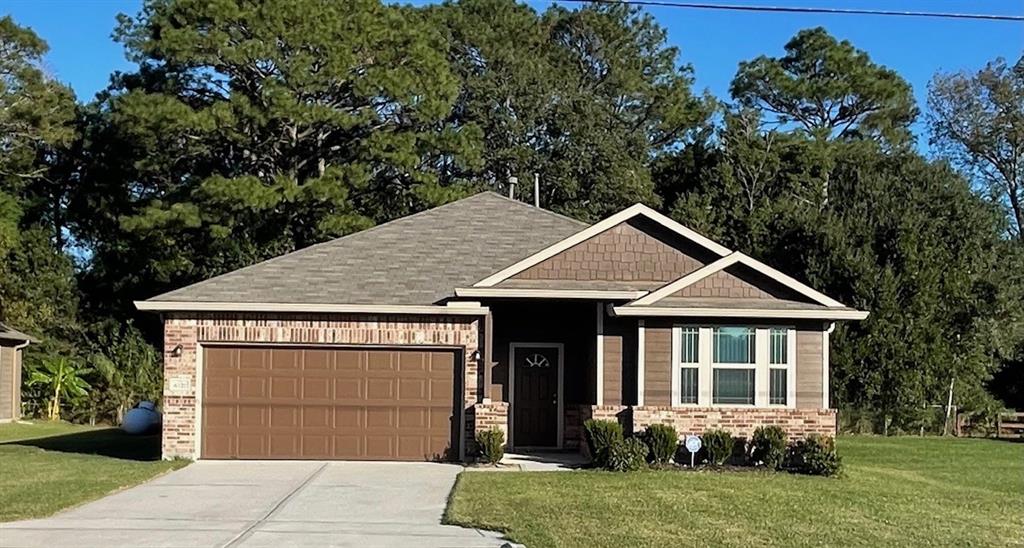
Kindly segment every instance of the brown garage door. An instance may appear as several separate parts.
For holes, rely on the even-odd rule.
[[[450,446],[457,449],[453,408],[455,357],[454,351],[363,348],[337,349],[291,347],[207,347],[204,352],[201,451],[203,458],[286,459],[430,460],[445,456]]]

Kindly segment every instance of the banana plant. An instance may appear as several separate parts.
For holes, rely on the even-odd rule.
[[[32,371],[29,380],[29,385],[42,386],[50,396],[47,406],[47,416],[49,420],[58,420],[60,416],[62,398],[64,400],[86,395],[91,386],[82,378],[93,370],[87,367],[82,367],[62,357],[50,357],[43,360],[40,367]]]

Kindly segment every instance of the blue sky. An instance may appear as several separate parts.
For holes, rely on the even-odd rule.
[[[1016,60],[1024,51],[1024,23],[838,15],[780,14],[698,10],[652,7],[648,9],[668,31],[669,42],[681,49],[681,61],[694,66],[697,91],[708,89],[718,97],[725,97],[738,63],[761,54],[781,55],[784,43],[801,28],[822,25],[839,38],[848,39],[878,62],[893,68],[911,83],[922,107],[928,81],[935,72],[978,68],[997,56]],[[118,12],[136,14],[142,2],[134,0],[0,0],[0,13],[12,15],[19,24],[30,26],[52,46],[46,66],[58,79],[71,85],[81,100],[88,100],[106,85],[111,71],[132,69],[132,64],[125,59],[123,49],[110,38]],[[755,0],[724,0],[720,3],[888,9],[892,10],[988,13],[1024,15],[1024,0]],[[552,2],[530,0],[529,4],[540,10]]]

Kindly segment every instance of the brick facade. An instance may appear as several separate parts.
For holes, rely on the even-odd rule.
[[[504,438],[507,444],[508,436],[508,421],[509,403],[501,401],[492,401],[487,403],[478,403],[473,406],[471,412],[466,421],[467,427],[472,424],[473,428],[472,436],[467,439],[471,440],[475,440],[478,432],[489,430],[495,427],[499,428],[504,434]],[[476,450],[475,442],[467,444],[467,457],[474,455]]]
[[[198,457],[196,396],[201,387],[197,366],[202,343],[322,344],[327,345],[378,345],[397,346],[414,345],[461,348],[464,361],[461,368],[464,380],[464,430],[471,440],[475,429],[473,408],[480,398],[483,375],[477,351],[481,342],[481,318],[469,316],[399,316],[339,314],[254,314],[205,313],[186,316],[169,316],[165,319],[163,425],[162,453],[164,458],[194,458]]]
[[[782,427],[790,439],[803,438],[810,434],[818,434],[831,437],[836,434],[836,409],[782,409],[760,408],[680,408],[653,406],[638,406],[631,409],[632,429],[639,432],[652,424],[668,424],[674,427],[680,435],[701,435],[705,430],[718,428],[728,431],[735,436],[750,437],[757,427],[773,425]]]

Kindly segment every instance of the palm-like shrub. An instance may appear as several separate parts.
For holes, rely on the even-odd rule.
[[[28,381],[30,385],[42,387],[48,398],[46,415],[49,420],[59,420],[62,401],[85,396],[91,387],[83,377],[92,371],[90,368],[82,366],[63,357],[46,357],[38,368],[32,370]]]

